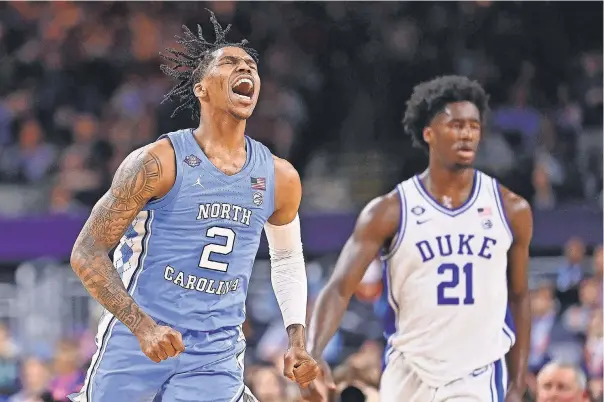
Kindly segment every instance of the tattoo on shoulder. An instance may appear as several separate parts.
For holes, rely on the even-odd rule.
[[[141,149],[138,153],[130,155],[124,162],[117,171],[112,184],[111,192],[112,198],[107,201],[111,201],[102,205],[107,209],[118,212],[125,212],[134,210],[138,208],[150,198],[157,184],[162,176],[162,167],[159,158],[151,152],[146,152]]]
[[[91,215],[89,229],[93,237],[111,246],[117,242],[136,215],[153,195],[156,188],[162,177],[162,167],[161,162],[157,156],[151,152],[142,150],[134,154],[131,154],[122,164],[115,174],[111,188],[101,199]]]

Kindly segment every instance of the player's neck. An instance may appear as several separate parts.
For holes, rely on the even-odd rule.
[[[437,193],[442,194],[453,192],[462,192],[473,185],[474,173],[474,168],[456,169],[452,169],[441,166],[435,163],[431,163],[425,175],[429,182],[429,187]]]
[[[202,113],[199,126],[193,133],[201,145],[208,144],[219,145],[227,149],[237,149],[241,147],[245,144],[244,136],[246,125],[246,120],[237,119],[229,114],[216,110],[210,112]]]

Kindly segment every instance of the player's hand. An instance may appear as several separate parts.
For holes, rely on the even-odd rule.
[[[336,385],[333,379],[330,367],[324,360],[319,360],[320,375],[306,387],[299,387],[303,401],[314,402],[324,402],[331,401],[336,390]]]
[[[170,357],[175,357],[185,350],[181,333],[167,326],[162,326],[156,324],[136,334],[140,344],[141,349],[148,358],[157,363]]]
[[[304,348],[298,347],[291,347],[286,353],[284,357],[284,367],[283,372],[284,376],[295,382],[301,386],[306,387],[319,375],[320,371],[318,364],[308,353]]]

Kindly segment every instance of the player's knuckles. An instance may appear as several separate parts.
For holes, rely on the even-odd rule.
[[[175,341],[181,344],[183,343],[182,334],[178,331],[174,331],[173,333],[173,337]]]
[[[161,359],[159,360],[165,360],[169,357],[168,356],[163,350],[157,352],[157,356]]]
[[[163,350],[167,355],[168,357],[172,357],[176,355],[177,355],[178,352],[176,350],[171,344],[166,344],[168,345],[165,345]]]
[[[295,375],[296,381],[300,384],[308,383],[315,379],[316,377],[315,373],[311,371],[299,374],[301,373],[296,373]]]
[[[159,339],[158,346],[161,348],[165,350],[169,347],[171,348],[171,342],[170,338],[166,335]]]
[[[296,370],[295,369],[294,374],[296,381],[296,382],[301,383],[309,382],[315,379],[316,375],[313,370],[307,369],[303,369],[305,370]]]
[[[171,344],[179,351],[184,351],[185,348],[182,336],[178,331],[176,331],[171,334]]]

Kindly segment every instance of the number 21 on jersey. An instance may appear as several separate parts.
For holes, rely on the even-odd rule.
[[[451,263],[444,263],[439,266],[437,271],[440,276],[448,275],[450,279],[443,280],[437,287],[437,305],[457,305],[461,304],[466,305],[470,305],[474,304],[473,289],[473,263],[466,263],[461,269],[457,264]],[[452,290],[456,288],[460,285],[460,270],[462,275],[464,278],[465,296],[461,302],[459,297],[447,296],[447,290]]]

